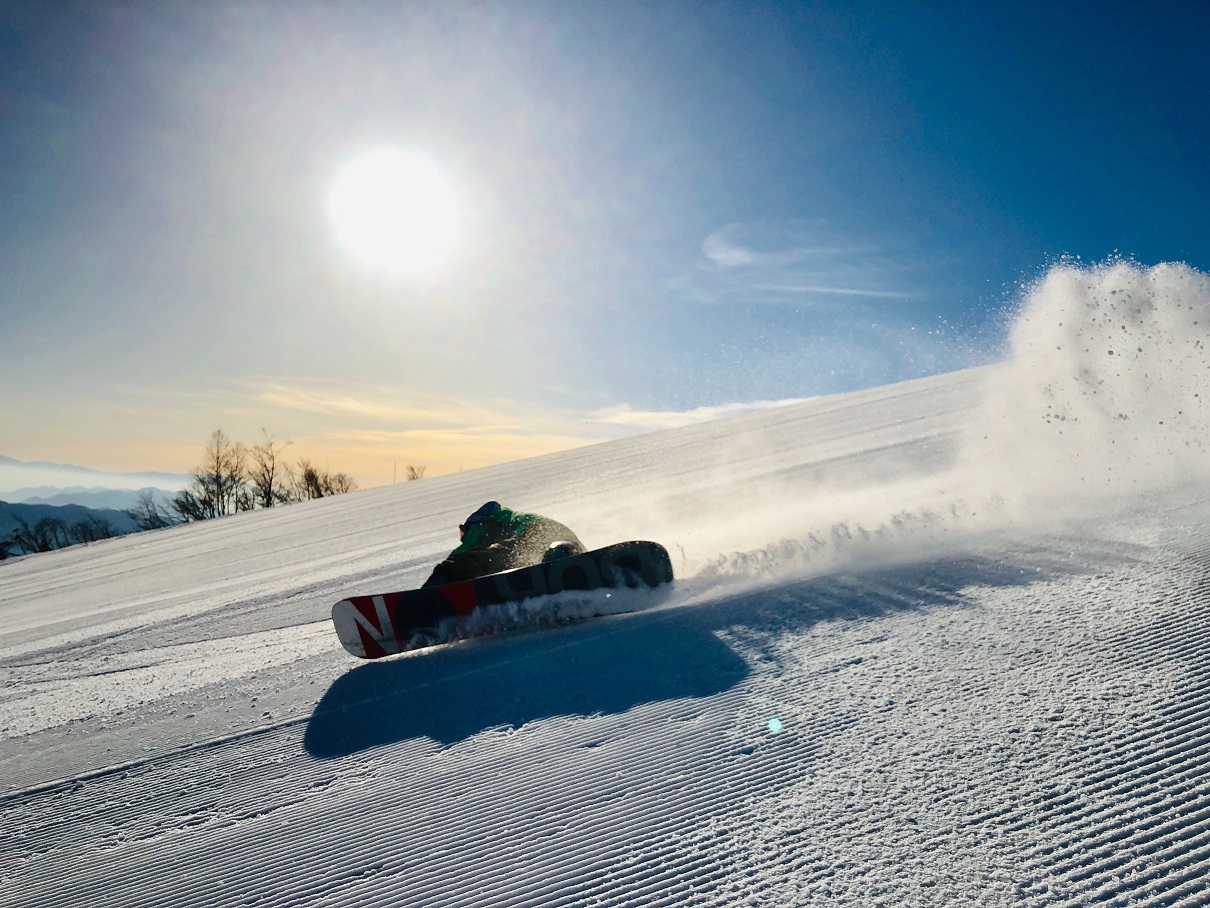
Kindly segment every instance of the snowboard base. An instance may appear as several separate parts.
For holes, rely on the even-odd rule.
[[[545,563],[424,589],[365,596],[353,596],[336,603],[332,610],[333,624],[344,648],[357,657],[371,659],[513,628],[564,624],[600,615],[633,611],[648,604],[641,594],[672,583],[673,571],[667,550],[656,542],[630,541]]]

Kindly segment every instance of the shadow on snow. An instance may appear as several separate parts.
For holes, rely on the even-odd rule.
[[[593,621],[566,628],[473,641],[362,665],[336,680],[316,708],[305,734],[305,748],[316,757],[336,757],[377,745],[421,735],[449,744],[495,726],[517,726],[547,716],[623,712],[641,703],[665,699],[705,697],[731,687],[747,675],[746,663],[708,630],[685,627],[682,622],[657,620],[664,612]]]
[[[1022,586],[1088,570],[1112,555],[1071,559],[1051,549],[1034,548],[986,557],[963,554],[868,571],[839,573],[733,595],[696,605],[599,619],[560,629],[482,639],[361,665],[336,680],[322,698],[309,721],[303,741],[308,752],[319,758],[334,758],[421,735],[448,745],[492,727],[515,726],[558,715],[617,714],[647,702],[712,696],[737,685],[750,675],[750,665],[719,636],[720,631],[746,629],[746,637],[802,632],[819,622],[870,619],[891,613],[967,604],[964,589],[974,586]]]

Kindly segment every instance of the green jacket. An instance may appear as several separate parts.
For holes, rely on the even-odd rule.
[[[536,514],[520,512],[501,506],[490,516],[473,524],[467,525],[460,545],[451,552],[449,558],[454,558],[472,550],[496,544],[523,534],[538,522],[547,519]]]
[[[572,551],[581,552],[585,550],[575,533],[563,524],[541,515],[513,510],[499,505],[493,512],[483,517],[473,516],[464,527],[462,542],[433,571],[424,587],[474,578],[539,563],[544,560],[551,546],[562,543],[570,544]]]

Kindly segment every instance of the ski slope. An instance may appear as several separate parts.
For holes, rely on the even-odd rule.
[[[1055,268],[1024,301],[1003,363],[468,472],[0,563],[0,906],[729,905],[1197,905],[1210,899],[1210,521],[1206,343],[1210,285],[1192,268]],[[344,653],[330,628],[330,605],[346,595],[414,586],[455,542],[457,522],[489,497],[567,521],[590,547],[630,538],[657,538],[672,551],[679,579],[672,597],[654,608],[557,629],[482,639],[366,664]]]

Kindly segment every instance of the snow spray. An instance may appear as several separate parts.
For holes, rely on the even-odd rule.
[[[685,595],[717,595],[719,589],[802,579],[840,570],[903,563],[965,548],[982,535],[1103,516],[1117,501],[1210,478],[1206,446],[1210,430],[1210,277],[1187,265],[1112,261],[1094,266],[1060,263],[1025,290],[1008,331],[1008,353],[999,364],[800,404],[791,407],[678,430],[673,473],[654,462],[640,504],[614,514],[619,533],[639,531],[670,545]],[[632,485],[643,472],[639,465],[626,474]],[[611,514],[599,514],[592,522],[608,527]]]
[[[1133,262],[1116,261],[1089,267],[1066,264],[1055,267],[1027,291],[1010,333],[1010,355],[1005,363],[989,372],[984,404],[968,435],[960,459],[961,469],[986,476],[988,485],[1018,504],[1076,511],[1097,502],[1205,479],[1210,473],[1206,447],[1210,426],[1210,276],[1183,264],[1162,264],[1148,269]]]

